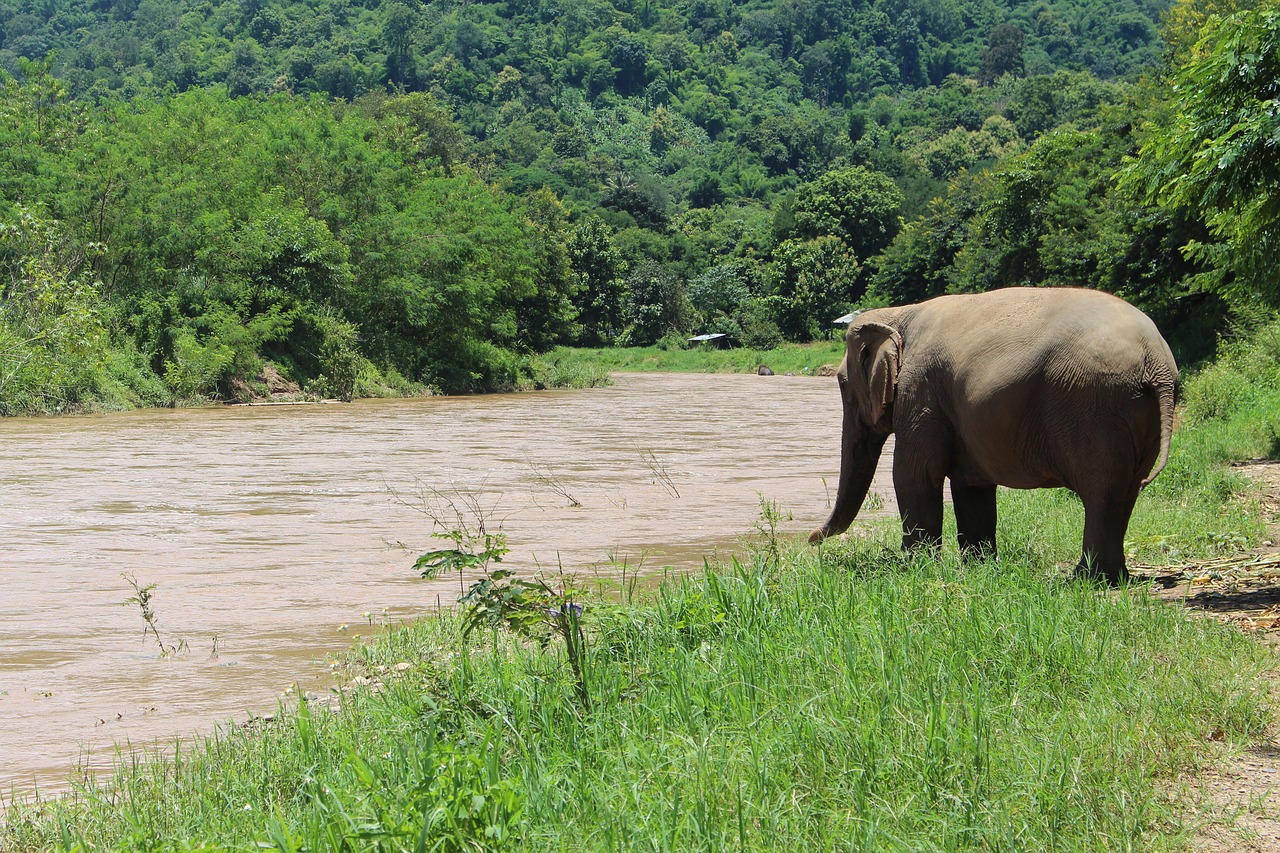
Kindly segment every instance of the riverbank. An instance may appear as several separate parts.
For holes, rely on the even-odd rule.
[[[815,375],[833,372],[843,356],[842,339],[805,344],[785,344],[772,350],[720,349],[707,345],[685,348],[674,347],[586,348],[559,347],[547,353],[522,357],[512,368],[509,379],[494,386],[496,391],[565,390],[608,386],[611,372],[756,373],[762,365],[776,374]],[[73,395],[26,394],[11,399],[0,394],[0,416],[84,415],[147,408],[192,408],[228,404],[301,403],[333,402],[334,386],[324,382],[303,385],[285,376],[275,365],[265,362],[255,376],[230,382],[207,395],[176,391],[138,362],[114,358]],[[393,371],[380,372],[367,364],[338,400],[413,398],[440,395],[437,387],[408,380]]]
[[[601,372],[684,372],[711,373],[757,373],[761,365],[770,369],[774,374],[817,375],[834,372],[844,355],[843,337],[837,335],[836,339],[805,344],[784,344],[771,350],[756,350],[744,348],[722,349],[707,343],[687,348],[682,347],[578,348],[559,347],[538,358],[569,375],[576,373],[591,375]]]
[[[4,849],[412,849],[421,838],[444,849],[779,849],[883,848],[1174,849],[1185,839],[1178,806],[1163,795],[1168,782],[1260,737],[1271,719],[1256,677],[1271,664],[1266,651],[1234,631],[1163,606],[1137,586],[1110,596],[1059,576],[1057,525],[1016,539],[1003,563],[962,566],[955,558],[903,560],[888,524],[867,540],[796,550],[766,536],[752,558],[690,577],[671,577],[652,595],[626,585],[581,598],[583,693],[561,642],[540,646],[503,631],[464,632],[464,620],[451,613],[402,627],[350,652],[337,708],[313,701],[269,721],[230,730],[175,760],[126,762],[107,787],[10,812]],[[1046,506],[1004,506],[1019,525]]]
[[[1063,577],[1079,552],[1079,502],[1066,492],[1001,492],[999,563],[959,564],[950,544],[939,557],[902,558],[892,520],[862,527],[866,534],[815,549],[778,534],[780,518],[765,512],[750,556],[644,590],[629,580],[557,601],[570,629],[535,643],[503,629],[465,632],[465,617],[451,612],[402,627],[350,650],[335,714],[327,703],[309,702],[271,722],[233,729],[172,761],[126,763],[102,789],[12,810],[0,847],[141,850],[184,848],[317,850],[431,847],[505,849],[779,849],[1184,849],[1196,826],[1174,783],[1264,739],[1275,717],[1266,672],[1275,668],[1274,653],[1233,629],[1163,603],[1140,583],[1111,594]],[[1256,549],[1265,539],[1258,503],[1228,461],[1275,455],[1280,413],[1277,352],[1262,335],[1189,382],[1171,464],[1141,498],[1128,537],[1131,561],[1153,567]]]

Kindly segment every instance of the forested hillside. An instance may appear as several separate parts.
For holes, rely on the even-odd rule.
[[[319,395],[506,389],[521,383],[529,355],[559,344],[648,344],[667,336],[719,330],[752,347],[819,336],[850,306],[1022,283],[1105,287],[1148,309],[1193,352],[1207,352],[1213,330],[1186,327],[1255,301],[1272,206],[1247,195],[1250,180],[1275,183],[1264,156],[1225,152],[1220,159],[1257,167],[1228,188],[1178,183],[1205,127],[1180,127],[1171,117],[1192,117],[1207,56],[1236,56],[1240,32],[1262,38],[1246,72],[1226,82],[1247,118],[1275,54],[1267,17],[1234,3],[1048,2],[856,0],[432,3],[393,0],[284,2],[0,0],[0,64],[9,74],[0,103],[0,286],[0,412],[39,411],[249,395],[271,373]],[[1266,138],[1265,115],[1253,129],[1218,128],[1237,143]],[[1243,225],[1223,213],[1239,201],[1257,213]]]

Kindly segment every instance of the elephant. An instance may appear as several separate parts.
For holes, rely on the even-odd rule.
[[[845,531],[860,511],[888,435],[896,434],[892,477],[901,515],[904,548],[937,547],[942,539],[944,479],[949,479],[961,555],[996,554],[996,486],[1024,489],[1065,487],[1080,497],[1084,508],[1083,546],[1077,572],[1117,585],[1127,577],[1123,541],[1139,493],[1161,472],[1168,460],[1179,372],[1170,348],[1150,318],[1118,297],[1088,289],[1012,287],[978,294],[946,295],[916,304],[863,311],[849,323],[846,351],[837,375],[843,401],[840,477],[836,500],[827,521],[809,537],[813,543]]]

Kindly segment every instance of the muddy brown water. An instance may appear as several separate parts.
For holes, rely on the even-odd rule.
[[[63,787],[78,767],[108,768],[117,745],[152,746],[274,711],[289,686],[322,692],[330,687],[330,661],[358,635],[429,611],[457,597],[459,580],[422,581],[411,568],[418,553],[437,546],[431,516],[449,517],[451,500],[471,521],[476,507],[510,539],[507,567],[612,574],[622,561],[643,572],[701,567],[704,557],[732,552],[757,521],[761,494],[794,515],[784,530],[806,532],[824,520],[838,480],[839,402],[834,380],[805,377],[647,374],[617,376],[613,387],[593,390],[325,405],[153,411],[94,417],[0,420],[0,798]],[[161,639],[180,653],[161,659],[124,574],[153,587],[152,605]],[[893,512],[887,453],[874,488]]]

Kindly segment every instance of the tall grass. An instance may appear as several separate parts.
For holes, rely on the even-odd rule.
[[[1210,741],[1245,742],[1261,733],[1268,715],[1251,679],[1266,660],[1254,643],[1150,600],[1141,588],[1105,596],[1089,585],[1051,580],[1056,563],[1031,558],[961,566],[952,556],[909,558],[875,540],[789,552],[779,565],[766,557],[668,581],[647,601],[601,599],[585,611],[591,713],[584,712],[563,656],[495,633],[479,644],[462,642],[457,618],[447,614],[398,629],[352,652],[350,672],[378,685],[348,692],[341,713],[309,708],[253,729],[234,728],[167,761],[127,761],[107,786],[9,812],[4,849],[279,849],[283,850],[562,849],[1148,849],[1162,845],[1174,820],[1160,796],[1159,781],[1204,759]]]

